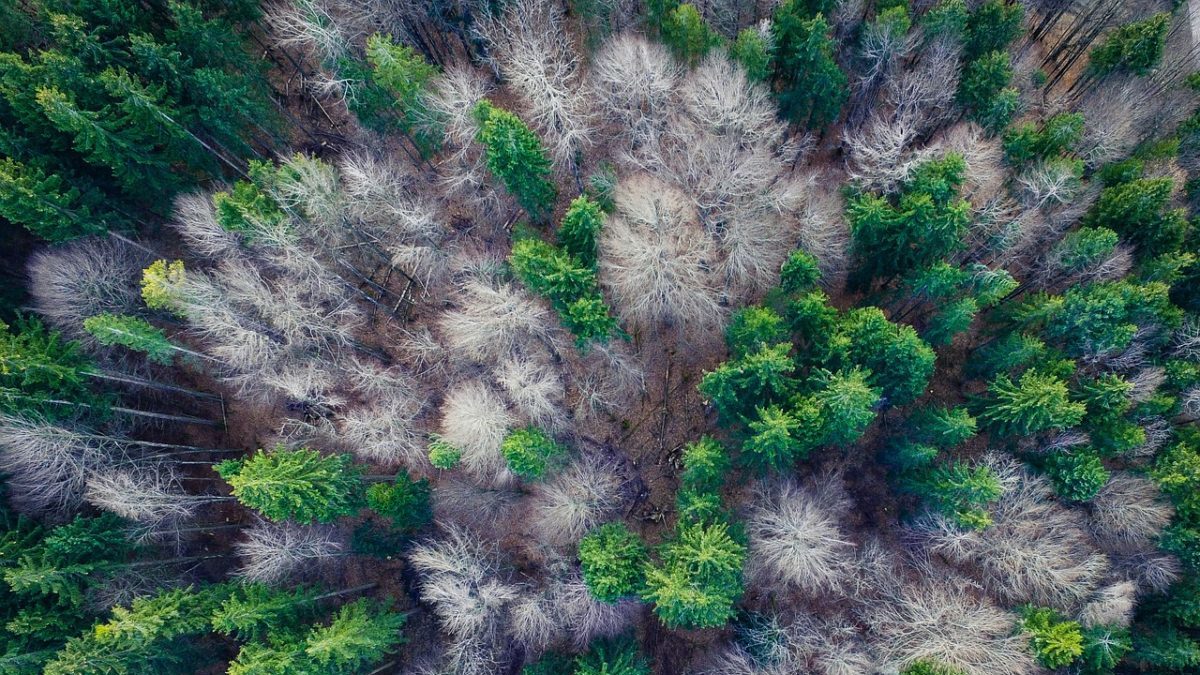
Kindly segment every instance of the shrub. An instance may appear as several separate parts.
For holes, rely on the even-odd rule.
[[[522,477],[535,480],[544,477],[552,463],[566,455],[567,450],[536,427],[529,426],[510,432],[505,438],[501,446],[502,453],[512,471]]]
[[[578,553],[584,580],[593,596],[604,602],[613,603],[625,597],[636,594],[642,584],[644,567],[648,559],[647,549],[639,537],[628,529],[623,523],[615,522],[597,528],[580,540]]]

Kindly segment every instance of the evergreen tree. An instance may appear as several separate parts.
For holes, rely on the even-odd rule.
[[[803,398],[787,409],[772,405],[758,409],[755,418],[748,421],[748,436],[743,445],[743,456],[749,464],[762,468],[784,469],[796,461],[807,457],[808,453],[821,442],[824,432],[824,412],[818,402],[811,398]]]
[[[1120,70],[1128,71],[1138,75],[1147,75],[1160,61],[1164,51],[1171,18],[1170,13],[1162,12],[1143,20],[1121,26],[1092,49],[1090,56],[1090,68],[1098,75],[1104,75]]]
[[[942,448],[951,448],[961,444],[975,436],[977,427],[976,420],[964,407],[949,408],[941,407],[919,409],[909,420],[912,436]]]
[[[1188,223],[1183,211],[1166,211],[1174,188],[1174,181],[1169,177],[1149,179],[1138,179],[1106,187],[1088,215],[1085,222],[1090,226],[1108,228],[1136,246],[1142,256],[1153,256],[1179,249],[1188,230]]]
[[[675,538],[660,547],[661,565],[648,564],[642,599],[654,603],[655,614],[669,627],[717,627],[725,624],[734,614],[733,605],[743,592],[742,571],[745,558],[745,547],[733,539],[724,523],[693,523],[680,526]]]
[[[595,269],[583,265],[575,256],[536,237],[520,238],[514,244],[508,262],[519,278],[534,291],[550,300],[565,326],[576,336],[577,345],[583,348],[591,341],[606,342],[612,333],[619,330],[617,324],[599,290]]]
[[[991,525],[992,519],[987,509],[989,505],[997,500],[1002,494],[1002,486],[993,470],[985,466],[971,466],[962,462],[955,462],[930,469],[911,479],[911,488],[929,502],[932,507],[955,521],[961,527],[971,529],[983,529]]]
[[[1013,75],[1010,57],[1006,52],[993,51],[969,63],[965,68],[958,88],[958,100],[982,126],[994,132],[998,132],[1008,125],[1015,113],[1019,97],[1016,90],[1008,87]]]
[[[64,340],[58,332],[49,330],[36,318],[20,318],[15,329],[0,321],[0,410],[32,412],[50,418],[79,414],[76,406],[89,406],[102,413],[107,400],[92,392],[87,383],[87,378],[92,366],[77,342]],[[55,404],[56,400],[68,405]]]
[[[1052,609],[1029,607],[1024,612],[1022,623],[1024,630],[1031,635],[1031,645],[1039,662],[1051,669],[1062,668],[1076,661],[1083,654],[1083,637],[1080,625],[1076,622],[1065,620]]]
[[[781,110],[792,121],[810,128],[820,128],[836,120],[848,96],[847,77],[834,60],[836,45],[831,35],[830,25],[822,14],[811,16],[803,0],[785,0],[776,7],[771,25],[774,54],[774,71],[773,76]]]
[[[486,148],[486,165],[492,174],[501,181],[522,207],[535,219],[542,220],[548,216],[557,196],[557,191],[551,180],[551,163],[540,140],[532,130],[514,114],[496,107],[487,100],[482,100],[475,106],[474,115],[480,126],[476,140]]]
[[[354,513],[362,505],[362,485],[358,469],[352,465],[350,455],[323,455],[306,447],[291,451],[280,445],[269,451],[261,450],[248,458],[227,460],[213,466],[215,471],[231,485],[233,494],[241,503],[273,520],[293,520],[303,523],[319,522],[326,523]]]
[[[648,560],[648,553],[640,538],[619,521],[603,525],[593,530],[579,541],[578,555],[584,580],[593,596],[603,602],[614,603],[625,597],[634,595],[642,585],[644,567]]]
[[[429,64],[422,56],[409,46],[396,43],[392,38],[377,34],[368,38],[366,48],[366,58],[371,68],[371,79],[394,97],[397,125],[400,131],[408,135],[423,155],[428,155],[437,149],[440,143],[439,124],[426,102],[426,91],[431,79],[438,74],[437,68]]]
[[[741,309],[734,313],[726,329],[726,340],[731,356],[740,359],[757,352],[770,345],[786,342],[789,336],[783,319],[772,309],[756,305],[752,305]]]
[[[414,481],[406,471],[400,471],[392,483],[373,483],[366,489],[365,500],[367,507],[391,521],[393,528],[402,531],[416,531],[433,520],[430,502],[431,489],[428,480],[422,479]]]
[[[910,664],[900,671],[900,675],[966,675],[961,670],[934,660],[922,660]]]
[[[839,323],[836,335],[839,358],[843,366],[858,366],[868,371],[871,385],[879,388],[890,405],[901,405],[911,402],[923,394],[933,372],[935,359],[933,351],[910,326],[890,322],[877,307],[865,307],[849,311]]]
[[[1108,482],[1111,476],[1097,455],[1091,452],[1077,450],[1070,453],[1056,453],[1047,458],[1043,467],[1055,488],[1056,493],[1066,501],[1081,502],[1090,501]]]
[[[625,640],[594,643],[586,653],[576,658],[574,664],[575,669],[570,675],[650,675],[651,670],[645,659],[639,654],[635,641]]]
[[[1075,425],[1082,421],[1086,410],[1084,404],[1070,400],[1067,384],[1056,376],[1031,370],[1024,373],[1016,383],[1004,375],[1000,375],[989,384],[987,397],[980,402],[979,419],[994,432],[1004,435],[1017,435],[1026,436],[1051,430],[1061,430]]]
[[[1007,0],[987,0],[972,11],[966,21],[966,33],[964,45],[964,60],[972,61],[991,52],[1005,49],[1010,42],[1020,34],[1023,17],[1023,9],[1021,4]]]
[[[150,361],[161,364],[168,365],[172,362],[174,354],[181,350],[170,342],[164,331],[137,317],[122,315],[102,314],[84,319],[83,327],[103,345],[120,345],[135,351],[145,353]]]
[[[439,436],[435,436],[431,435],[431,440],[428,450],[428,454],[430,462],[435,468],[446,470],[453,469],[457,467],[461,459],[462,451]]]
[[[859,367],[832,373],[826,370],[819,370],[813,378],[814,391],[813,396],[820,405],[823,425],[823,442],[836,445],[848,445],[858,440],[875,417],[875,407],[881,398],[880,390],[868,384],[868,373]]]
[[[745,71],[748,79],[752,82],[764,82],[770,74],[771,51],[767,41],[762,33],[754,27],[748,27],[741,30],[728,48],[730,58],[741,65]]]
[[[162,309],[178,315],[182,313],[182,285],[185,280],[185,269],[182,260],[168,261],[161,259],[154,262],[144,270],[141,285],[141,294],[146,306],[152,309]]]
[[[751,415],[755,408],[784,400],[795,385],[791,376],[797,366],[789,355],[791,344],[781,343],[776,345],[765,347],[740,359],[724,362],[713,371],[705,373],[699,386],[700,393],[713,405],[724,420],[734,422]]]
[[[1124,628],[1100,625],[1083,629],[1083,649],[1079,661],[1085,673],[1106,673],[1112,671],[1132,649],[1132,643],[1128,629]]]
[[[814,288],[821,279],[822,275],[816,259],[810,254],[801,250],[792,251],[781,267],[780,278],[780,286],[784,292],[793,294],[806,292]]]
[[[720,488],[731,465],[729,456],[725,448],[717,441],[709,436],[705,436],[684,446],[682,459],[683,469],[680,479],[683,486],[713,493]]]
[[[708,26],[694,5],[689,2],[677,6],[665,15],[661,24],[661,34],[663,41],[678,59],[690,66],[696,66],[712,48],[719,47],[724,40]]]
[[[585,195],[581,195],[570,203],[560,224],[557,235],[558,245],[587,268],[596,269],[598,253],[597,244],[598,236],[604,220],[604,214],[599,204]]]
[[[260,583],[250,583],[235,587],[230,594],[211,614],[211,624],[213,629],[221,634],[235,636],[243,640],[255,640],[264,638],[269,632],[287,630],[299,624],[306,608],[316,601],[320,594],[314,588],[296,587],[285,589],[276,589]]]
[[[328,625],[314,627],[305,640],[304,653],[318,672],[349,675],[370,664],[376,663],[405,641],[400,632],[406,621],[406,615],[390,610],[386,606],[366,598],[362,598],[342,606]]]
[[[532,426],[510,431],[501,444],[501,451],[512,471],[519,476],[532,480],[540,479],[562,458],[567,454],[567,449],[552,439],[542,430]]]

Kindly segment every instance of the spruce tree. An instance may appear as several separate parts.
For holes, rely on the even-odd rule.
[[[620,522],[604,524],[590,532],[579,541],[578,555],[584,580],[593,596],[603,602],[614,603],[625,597],[634,595],[642,585],[644,567],[648,559],[648,553],[640,538]]]
[[[1090,55],[1090,68],[1098,75],[1104,75],[1120,70],[1128,71],[1138,75],[1147,75],[1160,61],[1164,51],[1171,18],[1170,13],[1162,12],[1146,19],[1121,26],[1092,49]]]
[[[501,181],[522,207],[535,219],[544,220],[549,214],[557,195],[557,190],[551,180],[552,173],[550,159],[536,134],[515,115],[497,107],[487,100],[482,100],[475,106],[474,115],[479,124],[477,141],[485,147],[487,167],[496,178]]]
[[[1047,431],[1064,429],[1075,425],[1082,421],[1086,410],[1084,404],[1071,400],[1066,382],[1051,374],[1044,374],[1030,369],[1015,382],[1001,374],[988,385],[988,395],[980,403],[979,420],[997,434],[1026,436]]]
[[[836,120],[848,96],[847,77],[834,60],[836,48],[828,21],[820,14],[811,16],[802,0],[785,0],[776,7],[771,26],[774,55],[774,71],[773,76],[781,110],[785,116],[798,124],[811,128],[818,129]]]
[[[303,523],[327,523],[355,512],[362,504],[362,486],[359,471],[352,463],[349,454],[323,455],[306,447],[291,451],[280,445],[269,451],[261,450],[247,458],[227,460],[213,466],[215,471],[231,485],[233,494],[241,503],[273,520],[293,520]]]
[[[694,628],[722,626],[734,615],[733,605],[743,592],[742,570],[745,558],[745,547],[733,539],[724,523],[693,523],[680,526],[675,538],[660,547],[661,564],[649,564],[646,569],[646,580],[642,598],[654,604],[655,614],[669,627]]]

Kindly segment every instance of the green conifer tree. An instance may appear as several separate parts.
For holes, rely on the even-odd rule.
[[[269,451],[260,451],[247,458],[227,460],[213,466],[215,471],[231,485],[233,494],[241,503],[273,520],[293,520],[304,523],[316,522],[327,523],[355,512],[362,506],[363,488],[359,471],[345,454],[323,455],[306,447],[291,451],[280,445]]]

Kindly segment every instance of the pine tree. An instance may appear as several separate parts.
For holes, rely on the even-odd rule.
[[[235,636],[243,640],[255,640],[263,638],[270,632],[287,630],[300,622],[304,609],[313,603],[320,594],[316,589],[303,587],[276,589],[260,583],[251,583],[238,586],[211,614],[211,623],[214,630],[221,634]]]
[[[794,405],[786,409],[774,405],[757,409],[756,417],[747,422],[747,438],[742,447],[743,457],[749,464],[762,468],[785,469],[796,461],[803,459],[821,442],[824,434],[824,411],[814,398],[799,399]]]
[[[966,36],[964,44],[964,60],[971,61],[992,52],[1005,49],[1010,42],[1020,34],[1023,20],[1023,7],[1019,3],[1006,0],[987,0],[971,12],[966,22]]]
[[[770,74],[771,52],[767,40],[762,33],[754,27],[748,27],[741,30],[728,48],[730,58],[741,65],[745,71],[748,79],[753,82],[761,82],[766,80]]]
[[[682,486],[710,492],[714,492],[720,488],[731,465],[728,453],[722,445],[710,436],[705,436],[684,446],[682,458],[683,470],[680,479]]]
[[[542,430],[532,426],[510,431],[501,444],[501,451],[510,469],[523,478],[534,480],[541,479],[561,459],[566,455],[567,449],[552,439]]]
[[[1145,19],[1122,26],[1108,36],[1098,45],[1093,48],[1090,55],[1090,68],[1098,75],[1105,75],[1120,70],[1129,71],[1137,75],[1147,75],[1160,61],[1164,51],[1171,18],[1170,13],[1162,12]]]
[[[780,278],[780,285],[783,291],[791,294],[807,292],[814,288],[821,279],[822,275],[818,262],[811,254],[801,250],[792,251],[781,267]]]
[[[837,325],[837,335],[840,366],[858,366],[870,373],[869,377],[871,385],[879,388],[890,405],[901,405],[911,402],[923,394],[934,369],[935,356],[930,346],[920,339],[912,327],[888,321],[882,311],[874,307],[865,307],[849,311]]]
[[[584,580],[593,596],[603,602],[614,603],[625,597],[634,595],[642,585],[644,567],[648,559],[648,553],[641,539],[620,522],[604,524],[593,530],[579,541],[578,554]]]
[[[731,356],[735,358],[743,358],[768,346],[788,341],[788,331],[783,319],[772,309],[760,306],[752,305],[739,310],[733,315],[726,329],[726,340]]]
[[[482,100],[475,106],[474,115],[480,126],[477,139],[486,149],[486,164],[493,175],[500,180],[523,208],[535,219],[542,220],[548,216],[557,196],[557,191],[551,180],[551,163],[540,140],[528,126],[512,113],[496,107],[487,100]]]
[[[875,407],[881,398],[880,390],[868,383],[869,374],[861,368],[853,368],[832,373],[826,370],[819,370],[812,379],[814,389],[813,397],[821,405],[823,428],[823,442],[836,445],[848,445],[858,440],[875,417]]]
[[[662,561],[661,565],[648,564],[642,599],[655,604],[654,612],[669,627],[716,627],[724,625],[734,614],[733,605],[743,592],[742,571],[745,558],[745,547],[730,536],[727,525],[723,523],[692,523],[680,527],[675,538],[662,546],[659,552]]]
[[[371,67],[371,79],[393,96],[399,130],[410,136],[421,153],[426,156],[437,150],[440,143],[440,125],[426,103],[426,91],[430,82],[438,73],[438,69],[427,62],[422,56],[409,46],[396,43],[392,38],[377,34],[368,38],[366,48],[366,58]]]
[[[233,494],[241,503],[273,520],[293,520],[303,523],[319,522],[326,523],[354,513],[362,505],[362,485],[358,469],[353,466],[349,455],[323,455],[306,447],[291,451],[280,445],[269,451],[261,450],[248,458],[227,460],[213,466],[215,471],[231,485]]]
[[[1057,494],[1067,501],[1082,502],[1090,501],[1108,482],[1111,476],[1097,455],[1087,451],[1076,450],[1070,453],[1057,453],[1049,457],[1044,463],[1043,468],[1051,480]]]
[[[1178,249],[1182,245],[1188,226],[1184,211],[1166,211],[1174,188],[1174,181],[1169,177],[1147,179],[1138,179],[1106,187],[1085,220],[1089,226],[1108,228],[1136,246],[1140,254],[1147,256],[1157,255]]]
[[[572,675],[650,675],[651,671],[646,661],[638,652],[636,643],[632,640],[611,641],[594,643],[585,654],[581,655],[575,659]]]
[[[900,671],[900,675],[966,675],[961,670],[934,660],[922,660],[910,664]]]
[[[992,51],[970,62],[965,68],[958,88],[958,100],[982,126],[994,132],[998,132],[1007,126],[1016,112],[1019,96],[1016,90],[1009,87],[1013,74],[1010,57],[1006,52]]]
[[[596,269],[598,252],[597,242],[604,218],[604,214],[599,204],[585,195],[581,195],[572,201],[565,212],[557,233],[558,245],[587,268]]]
[[[719,46],[723,42],[722,38],[707,25],[695,6],[690,3],[685,3],[677,6],[664,16],[660,28],[663,41],[672,51],[677,58],[690,66],[695,66],[711,49]]]
[[[107,400],[92,392],[87,383],[87,378],[92,366],[77,342],[64,340],[58,332],[49,330],[38,320],[21,318],[14,329],[0,321],[0,410],[33,412],[51,418],[77,414],[79,406],[88,406],[98,413],[102,413]],[[68,405],[59,405],[56,400]]]
[[[987,397],[980,402],[979,420],[998,434],[1027,436],[1045,431],[1066,429],[1081,422],[1086,410],[1084,404],[1070,400],[1067,384],[1052,374],[1044,374],[1031,370],[1023,374],[1016,383],[1004,375],[1000,375],[989,384]]]
[[[429,523],[432,519],[430,500],[431,489],[428,480],[422,479],[414,481],[406,471],[400,471],[392,483],[373,483],[367,488],[365,496],[366,505],[372,510],[391,521],[393,528],[402,531],[414,531]]]
[[[430,462],[435,468],[446,470],[455,469],[458,465],[462,456],[462,451],[439,436],[431,435],[428,450],[428,454]]]
[[[800,0],[784,0],[775,10],[771,27],[774,50],[774,80],[781,110],[785,116],[797,123],[810,128],[820,128],[836,120],[848,96],[847,77],[834,60],[836,45],[831,35],[830,26],[823,15],[810,16],[806,11],[805,3]]]
[[[183,312],[183,296],[182,285],[185,280],[185,269],[182,260],[168,261],[161,259],[154,262],[144,270],[141,285],[141,291],[143,300],[150,309],[162,309],[178,315]]]
[[[108,229],[125,227],[127,223],[123,217],[105,207],[102,193],[82,180],[72,180],[65,170],[58,173],[48,173],[34,164],[19,162],[9,157],[0,157],[0,216],[12,222],[21,224],[34,234],[50,242],[66,241],[80,236],[102,232]]]

